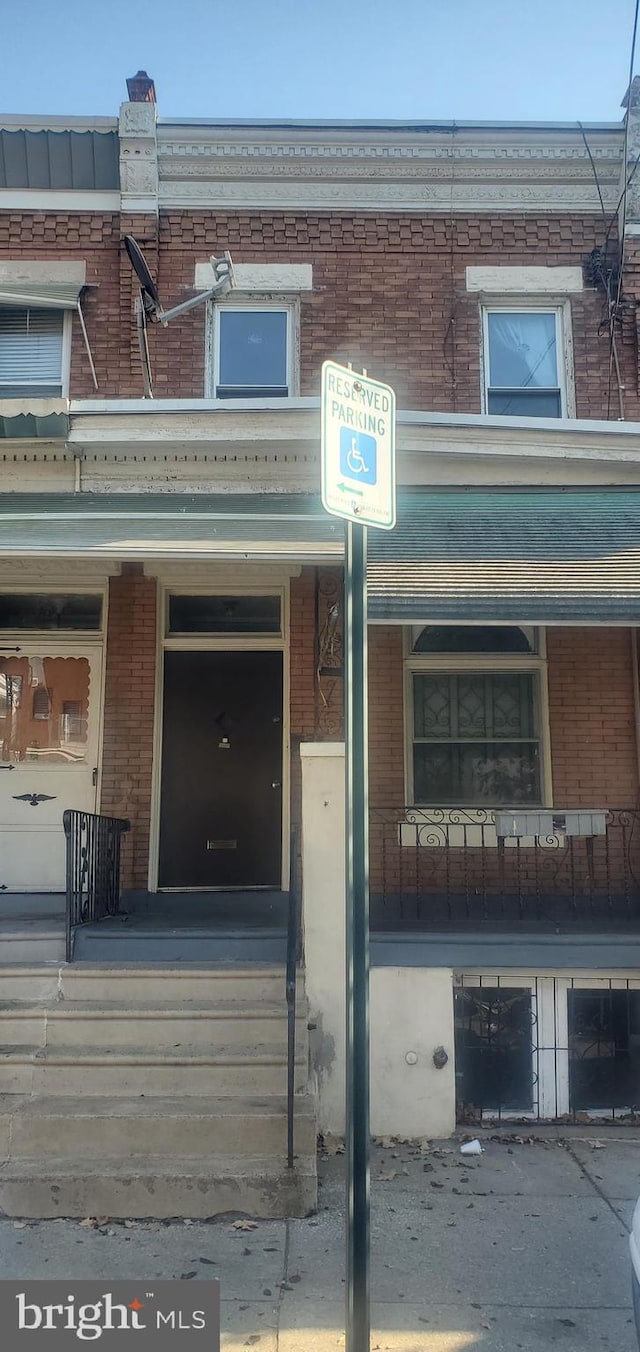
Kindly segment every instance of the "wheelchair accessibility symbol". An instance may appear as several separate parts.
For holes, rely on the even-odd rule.
[[[375,438],[366,434],[355,432],[350,428],[343,426],[340,430],[340,473],[355,482],[372,485],[377,482],[377,443]]]

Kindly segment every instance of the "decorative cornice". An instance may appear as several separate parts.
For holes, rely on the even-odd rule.
[[[289,129],[159,125],[158,135],[159,202],[168,208],[220,207],[230,209],[283,210],[500,211],[601,212],[593,165],[596,170],[606,210],[614,210],[618,201],[623,151],[623,128],[589,129],[589,153],[578,128],[425,128],[417,131],[360,127],[328,131],[320,127]]]
[[[125,103],[121,106],[119,122],[121,208],[123,212],[158,212],[158,164],[156,130],[156,109],[153,103]]]
[[[382,179],[363,182],[337,182],[334,178],[321,181],[315,174],[311,180],[285,180],[272,176],[268,179],[160,182],[160,205],[169,209],[198,207],[237,210],[405,211],[457,211],[468,213],[499,211],[600,213],[602,208],[594,185],[590,183],[519,182],[511,174],[504,183],[454,181],[449,177],[440,182],[394,182]],[[601,187],[605,208],[614,210],[618,199],[617,185],[605,184]]]
[[[442,159],[452,163],[464,163],[477,159],[491,164],[501,161],[576,161],[589,166],[589,158],[584,147],[564,143],[510,144],[488,144],[478,145],[447,142],[439,144],[427,141],[418,144],[397,141],[388,145],[377,139],[368,143],[359,142],[309,143],[282,142],[278,143],[194,141],[185,139],[173,142],[163,139],[159,133],[159,156],[161,160],[199,159],[245,161],[328,160],[350,165],[358,161],[384,162],[402,160],[428,162]],[[598,162],[610,161],[619,169],[622,157],[622,141],[612,137],[610,143],[596,146],[594,157]]]

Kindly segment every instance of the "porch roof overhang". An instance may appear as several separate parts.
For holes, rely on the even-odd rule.
[[[138,399],[72,400],[69,406],[70,421],[67,442],[72,453],[123,457],[157,453],[210,457],[247,454],[275,458],[283,465],[299,454],[307,458],[311,473],[319,480],[320,402],[315,396],[265,399]],[[397,413],[397,471],[399,484],[429,486],[433,481],[433,458],[445,462],[454,482],[460,466],[480,460],[492,462],[492,471],[501,476],[503,465],[511,475],[513,464],[532,463],[591,466],[603,472],[623,467],[630,480],[640,477],[640,423],[550,418],[531,418],[402,410]]]
[[[127,560],[164,559],[225,559],[306,562],[332,561],[343,556],[343,524],[323,513],[318,499],[300,495],[278,494],[213,495],[209,494],[0,494],[0,558],[33,557],[85,557]]]
[[[406,624],[433,621],[548,623],[640,623],[640,489],[566,489],[418,490],[400,493],[397,526],[393,532],[369,532],[369,613],[371,621]]]

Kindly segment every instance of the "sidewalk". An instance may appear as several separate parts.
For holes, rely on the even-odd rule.
[[[562,1135],[539,1128],[516,1128],[499,1141],[482,1132],[486,1150],[480,1158],[463,1159],[454,1140],[423,1153],[413,1145],[376,1146],[372,1152],[372,1349],[388,1352],[548,1352],[556,1346],[564,1352],[637,1352],[631,1312],[627,1232],[635,1199],[640,1192],[640,1137],[619,1127],[602,1128],[598,1136],[583,1127]],[[86,1224],[58,1221],[25,1224],[0,1220],[0,1272],[3,1277],[185,1277],[191,1280],[221,1279],[223,1352],[254,1346],[261,1352],[333,1352],[343,1346],[344,1157],[335,1153],[322,1158],[319,1214],[304,1221],[258,1222],[254,1228],[234,1228],[233,1219],[208,1223]]]

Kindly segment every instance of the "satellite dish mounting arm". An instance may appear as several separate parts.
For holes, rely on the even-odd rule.
[[[235,285],[235,275],[230,253],[226,250],[224,255],[220,258],[211,257],[210,262],[216,280],[214,286],[167,311],[159,310],[155,316],[160,323],[166,326],[171,320],[185,313],[210,299],[226,295]]]
[[[211,288],[168,310],[164,310],[154,281],[141,249],[133,236],[125,235],[123,242],[130,261],[140,283],[140,289],[135,303],[136,325],[140,354],[145,398],[153,398],[150,358],[147,335],[147,319],[166,325],[173,319],[210,300],[226,295],[236,285],[232,259],[227,250],[221,258],[211,257],[210,261],[215,281]]]

